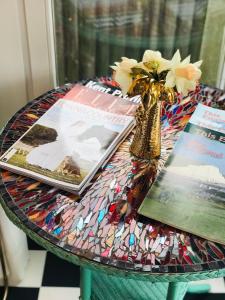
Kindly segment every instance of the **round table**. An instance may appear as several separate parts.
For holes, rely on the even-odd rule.
[[[220,277],[225,275],[225,246],[214,243],[138,215],[137,210],[148,189],[163,166],[179,135],[195,109],[197,101],[214,107],[225,109],[225,92],[205,85],[201,85],[198,89],[185,99],[178,96],[174,105],[164,104],[162,111],[162,154],[160,159],[149,162],[136,160],[129,154],[129,147],[132,137],[132,133],[121,145],[117,151],[106,165],[98,171],[89,188],[79,197],[29,178],[14,174],[8,171],[0,170],[1,183],[0,187],[1,203],[9,218],[29,236],[48,250],[64,259],[81,266],[81,293],[82,299],[152,299],[182,299],[187,289],[187,283],[193,280]],[[1,153],[5,151],[50,107],[70,90],[73,84],[69,84],[50,91],[30,102],[13,116],[2,132],[0,139]],[[111,83],[109,78],[102,78],[98,80],[105,84]]]

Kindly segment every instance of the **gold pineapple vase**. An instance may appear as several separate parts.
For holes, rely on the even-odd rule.
[[[134,95],[141,94],[141,103],[137,109],[135,117],[136,121],[136,129],[132,143],[130,147],[130,152],[135,156],[139,158],[148,160],[153,159],[160,157],[161,151],[161,101],[166,101],[173,104],[174,98],[174,90],[171,88],[166,88],[163,81],[159,82],[144,77],[135,79],[129,91],[129,95],[133,96]]]

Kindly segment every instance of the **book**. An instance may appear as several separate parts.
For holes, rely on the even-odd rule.
[[[63,98],[58,100],[33,126],[0,157],[0,167],[7,169],[13,172],[28,176],[66,190],[79,194],[87,187],[96,172],[115,150],[132,129],[134,126],[134,114],[137,106],[134,102],[89,88],[80,84],[76,84]]]
[[[164,168],[159,174],[155,182],[150,189],[139,209],[139,213],[143,215],[182,230],[219,243],[225,244],[225,138],[225,111],[212,108],[199,104],[182,133],[166,163]]]

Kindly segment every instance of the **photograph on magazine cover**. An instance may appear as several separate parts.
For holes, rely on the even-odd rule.
[[[105,154],[120,132],[129,124],[131,117],[118,115],[108,112],[95,109],[86,105],[65,100],[59,100],[52,108],[43,115],[21,139],[17,141],[1,159],[4,162],[19,168],[28,170],[34,172],[52,179],[74,184],[79,185],[88,175]]]

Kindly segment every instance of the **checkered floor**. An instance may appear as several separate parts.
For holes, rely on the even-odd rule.
[[[79,267],[65,261],[46,251],[28,238],[29,255],[30,255],[25,277],[16,287],[10,287],[7,300],[48,300],[52,299],[57,300],[78,300],[80,293],[79,283],[80,279],[79,271]],[[0,293],[0,299],[2,299],[1,292]]]
[[[80,293],[79,283],[80,279],[79,272],[79,267],[65,261],[46,251],[28,238],[28,243],[30,251],[30,257],[25,277],[21,283],[15,287],[10,287],[7,300],[48,300],[52,299],[57,300],[78,300]],[[212,288],[211,294],[193,295],[188,294],[185,298],[185,300],[225,300],[225,286],[223,278],[206,281],[211,284]],[[2,299],[3,288],[0,287],[0,299]]]

